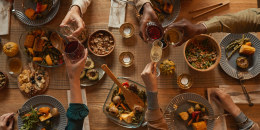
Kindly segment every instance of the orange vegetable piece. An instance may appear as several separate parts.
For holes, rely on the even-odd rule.
[[[29,19],[34,20],[35,18],[35,10],[31,9],[33,8],[29,8],[25,10],[25,14]]]
[[[188,123],[188,127],[189,126],[192,124],[193,120],[192,118]]]
[[[52,60],[50,56],[51,55],[48,55],[45,57],[46,63],[50,66],[54,65],[53,64]]]
[[[251,42],[246,42],[245,45],[251,46],[252,45]]]
[[[39,61],[42,61],[43,60],[42,57],[33,57],[33,61],[37,61],[35,62]]]
[[[173,12],[173,5],[169,3],[165,3],[163,9],[164,12],[170,14]]]
[[[125,110],[126,110],[126,108],[121,102],[120,106]]]
[[[41,5],[40,12],[44,12],[47,8],[48,6],[48,4],[43,4],[45,5]]]
[[[28,48],[28,50],[30,53],[30,54],[34,56],[34,52],[32,48]]]
[[[40,113],[48,114],[50,112],[50,108],[48,107],[41,107],[39,110]]]

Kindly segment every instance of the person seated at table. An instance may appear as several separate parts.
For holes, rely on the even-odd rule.
[[[253,8],[245,10],[233,14],[229,14],[221,16],[216,16],[209,20],[198,24],[193,24],[189,21],[185,19],[182,20],[177,22],[173,23],[167,27],[165,31],[169,30],[169,29],[174,27],[183,31],[184,32],[184,36],[182,41],[181,43],[177,45],[179,46],[189,39],[196,35],[207,33],[223,32],[232,33],[239,33],[256,32],[260,32],[260,8]]]
[[[82,18],[82,16],[86,11],[91,2],[91,0],[73,0],[71,7],[69,11],[60,25],[61,27],[65,26],[69,23],[73,21],[76,21],[78,28],[73,33],[74,36],[78,36],[84,29],[85,28],[85,24]],[[134,2],[138,12],[143,15],[140,21],[140,31],[139,35],[145,40],[143,41],[147,41],[147,37],[145,31],[147,24],[147,23],[151,21],[158,22],[158,18],[156,14],[151,5],[150,0],[134,0]]]
[[[70,23],[75,21],[77,25],[78,28],[73,32],[74,37],[75,36],[79,36],[84,29],[85,28],[85,24],[82,18],[83,15],[86,11],[91,2],[91,0],[72,0],[72,4],[68,12],[60,25],[60,27],[62,27],[68,25]]]
[[[142,73],[141,72],[141,76],[146,86],[147,99],[148,109],[145,116],[147,121],[148,121],[148,129],[168,129],[167,126],[165,119],[163,117],[163,113],[160,108],[158,102],[157,93],[158,95],[158,89],[156,77],[156,63],[152,62],[148,64],[147,64]],[[230,96],[219,89],[214,89],[211,95],[212,98],[221,106],[234,117],[237,123],[240,130],[249,130],[247,129],[254,130],[259,130],[259,128],[258,124],[249,119],[232,100]]]

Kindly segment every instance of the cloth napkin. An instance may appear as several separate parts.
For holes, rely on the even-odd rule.
[[[212,97],[211,99],[210,96],[212,92],[212,89],[214,88],[207,88],[208,100],[212,107],[214,112],[214,115],[222,114],[224,113],[224,109],[220,106],[213,100],[212,101]],[[225,117],[221,117],[217,120],[215,120],[214,125],[214,130],[227,130],[226,120]]]
[[[120,2],[120,0],[111,0],[111,5],[109,18],[109,22],[108,26],[114,28],[119,28],[125,21],[125,17],[126,3],[124,2]]]
[[[8,2],[4,0],[0,0],[0,35],[5,35],[9,34],[9,29],[10,19],[10,15],[11,3]]]
[[[229,94],[234,102],[234,103],[243,104],[248,104],[248,102],[244,94],[243,93],[242,87],[239,85],[220,85],[219,88],[221,89],[225,92]],[[256,104],[260,104],[260,85],[245,85],[245,87],[247,91],[248,92],[251,99],[252,103]]]
[[[87,116],[84,120],[83,126],[82,130],[90,130],[89,117]],[[81,89],[81,91],[83,103],[84,104],[87,106],[87,102],[86,93],[85,89]],[[68,104],[70,104],[70,99],[71,95],[70,94],[70,90],[67,90],[67,92]]]

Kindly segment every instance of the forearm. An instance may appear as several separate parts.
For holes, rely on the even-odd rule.
[[[78,6],[80,8],[81,12],[81,14],[84,14],[86,11],[91,2],[91,0],[73,0],[72,2],[72,6]]]
[[[257,124],[256,124],[250,119],[242,112],[237,116],[236,115],[235,119],[238,125],[239,129],[239,130],[243,130],[254,129],[257,127],[259,128]]]
[[[163,116],[163,114],[159,107],[157,95],[157,89],[156,92],[147,91],[147,95],[148,109],[146,113],[146,119],[148,122],[148,129],[167,129],[167,125]]]
[[[206,27],[207,29],[207,33],[221,32],[236,33],[256,32],[259,32],[260,30],[260,8],[254,8],[250,9],[244,10],[234,14],[229,14],[221,16],[218,16],[214,17],[208,21],[207,21],[203,23]]]
[[[82,104],[83,103],[82,98],[81,89],[80,85],[80,81],[79,79],[77,80],[70,80],[70,87],[71,99],[71,103],[78,103]]]
[[[150,0],[134,0],[134,2],[138,12],[140,13],[140,11],[143,12],[141,10],[143,7],[145,3],[150,3]]]

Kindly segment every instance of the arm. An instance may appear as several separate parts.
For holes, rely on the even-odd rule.
[[[237,124],[239,128],[239,130],[249,130],[247,129],[257,130],[259,129],[258,124],[255,123],[244,114],[240,109],[233,101],[230,96],[221,90],[219,89],[214,89],[212,92],[211,96],[214,101],[221,106],[234,117]]]
[[[64,56],[64,60],[66,64],[66,67],[70,84],[71,102],[67,111],[68,123],[66,129],[67,130],[77,130],[82,129],[84,120],[87,115],[88,115],[89,111],[86,105],[84,104],[82,104],[82,97],[80,83],[80,77],[79,79],[82,70],[83,70],[87,56],[87,48],[85,51],[85,57],[78,62],[74,64],[71,64],[69,60],[69,58],[68,60],[65,54]]]
[[[214,17],[208,21],[207,21],[203,23],[207,29],[208,34],[209,33],[218,32],[238,33],[255,32],[259,32],[260,30],[260,8],[252,8],[250,9],[244,10],[234,14],[229,14],[221,16],[218,16]]]
[[[92,0],[73,0],[72,3],[71,7],[76,6],[78,6],[80,8],[81,12],[81,14],[84,14],[86,11],[88,6],[90,5],[91,1]]]
[[[167,129],[167,125],[163,117],[163,114],[160,108],[159,107],[157,96],[158,90],[156,76],[156,63],[152,62],[148,64],[147,64],[141,75],[142,78],[146,86],[147,99],[148,105],[148,109],[146,113],[145,117],[148,122],[148,129],[158,129],[162,130],[163,129]]]

